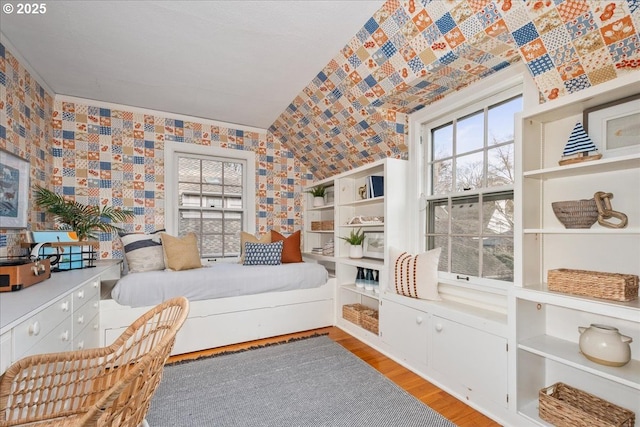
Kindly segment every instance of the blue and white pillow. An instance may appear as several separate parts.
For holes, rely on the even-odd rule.
[[[244,265],[277,265],[281,264],[283,241],[280,241],[272,243],[259,243],[245,242],[245,252]]]
[[[129,273],[164,270],[165,268],[163,248],[160,237],[160,233],[166,231],[163,229],[150,234],[130,233],[132,234],[120,234],[120,236],[125,254],[125,259]]]

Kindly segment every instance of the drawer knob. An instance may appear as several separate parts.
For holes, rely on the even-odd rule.
[[[435,327],[435,328],[437,332],[441,332],[443,329],[443,325],[441,323],[437,323]]]
[[[70,335],[68,329],[61,334],[61,340],[65,342],[68,341],[69,341],[69,337]]]
[[[79,294],[77,294],[79,299],[83,299],[84,297],[84,290],[82,290],[77,293]]]
[[[419,315],[416,319],[416,323],[419,325],[422,324],[423,320],[424,319],[420,316]]]
[[[30,325],[28,329],[28,332],[30,336],[35,336],[39,335],[40,331],[40,326],[39,321],[36,321]]]
[[[97,301],[93,303],[93,307],[95,308],[99,308],[99,301]]]
[[[78,325],[79,324],[83,324],[84,322],[84,316],[82,315],[80,315],[77,320]]]
[[[69,301],[64,301],[61,305],[62,312],[63,311],[65,312],[69,311]]]
[[[84,349],[84,341],[80,341],[77,345],[77,349],[80,350]]]

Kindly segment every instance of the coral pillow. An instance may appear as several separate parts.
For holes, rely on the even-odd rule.
[[[415,255],[390,247],[389,250],[390,268],[389,283],[388,287],[390,291],[406,296],[420,299],[433,300],[441,300],[438,293],[438,266],[441,248],[436,248],[427,252],[422,253]]]
[[[240,235],[241,237],[241,252],[240,256],[239,263],[243,264],[245,256],[245,245],[247,242],[256,243],[271,243],[271,234],[267,233],[261,236],[262,237],[257,237],[249,233],[242,231]]]
[[[303,262],[302,255],[300,247],[300,230],[297,231],[285,238],[282,234],[278,233],[277,231],[271,230],[271,242],[284,241],[283,245],[282,256],[282,263],[294,263]]]
[[[198,268],[202,267],[197,241],[196,233],[190,233],[182,237],[175,237],[162,232],[162,244],[164,252],[166,267],[177,271]]]

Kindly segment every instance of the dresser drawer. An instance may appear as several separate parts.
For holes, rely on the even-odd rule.
[[[80,330],[76,336],[73,341],[73,350],[79,350],[99,347],[99,340],[100,336],[99,329],[99,317],[97,314],[94,318],[89,320],[86,325],[84,329]]]
[[[38,341],[35,345],[28,349],[23,353],[15,353],[14,357],[15,361],[27,356],[44,353],[51,353],[71,350],[72,339],[71,322],[68,316],[63,322],[55,326],[50,332],[40,339]],[[13,343],[18,344],[18,339]]]
[[[75,312],[77,310],[85,304],[90,301],[99,300],[100,283],[100,279],[95,279],[87,283],[82,286],[73,293],[73,308]]]
[[[67,320],[67,328],[70,329],[70,321],[72,301],[71,295],[64,296],[64,298],[32,316],[32,317],[18,325],[13,330],[13,352],[15,360],[28,351],[42,340],[46,336],[60,325],[63,321]]]
[[[73,331],[74,339],[85,328],[90,325],[96,327],[96,331],[99,327],[99,299],[94,301],[91,301],[84,305],[78,310],[74,310],[73,317]]]

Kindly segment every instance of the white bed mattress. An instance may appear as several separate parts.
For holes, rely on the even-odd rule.
[[[328,271],[320,264],[303,262],[268,266],[245,266],[240,264],[220,263],[196,269],[181,271],[166,270],[127,274],[117,282],[111,293],[113,299],[120,304],[133,307],[149,306],[158,304],[167,299],[177,296],[186,296],[190,301],[211,299],[319,287],[328,281]]]

